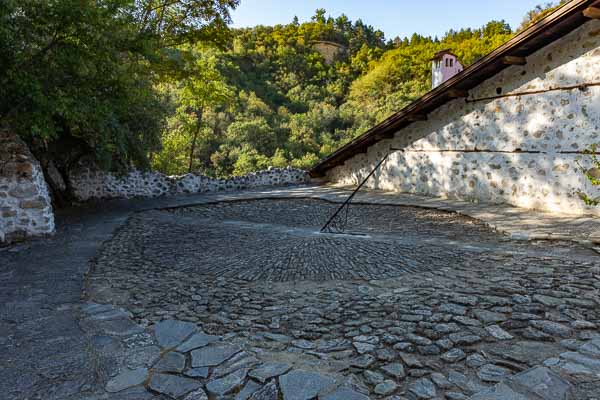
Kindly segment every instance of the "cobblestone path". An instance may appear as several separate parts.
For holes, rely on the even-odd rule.
[[[104,321],[103,315],[130,315],[139,326],[154,329],[154,338],[142,346],[146,361],[110,375],[109,387],[122,394],[143,382],[152,394],[166,398],[259,400],[264,399],[452,399],[599,399],[600,393],[600,260],[595,252],[572,244],[556,242],[520,242],[511,240],[470,218],[433,210],[379,205],[352,205],[350,230],[363,235],[318,234],[320,226],[337,206],[320,200],[264,200],[217,203],[159,211],[148,211],[134,215],[101,250],[88,279],[88,300],[118,306],[132,312],[90,308],[90,324]],[[170,344],[161,343],[161,335],[179,338]],[[148,368],[154,371],[148,382]]]

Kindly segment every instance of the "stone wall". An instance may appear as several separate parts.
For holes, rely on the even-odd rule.
[[[135,170],[123,176],[118,176],[101,171],[93,167],[81,167],[69,177],[73,193],[77,199],[84,201],[96,199],[145,197],[154,197],[186,193],[196,193],[239,190],[261,187],[309,183],[309,176],[305,171],[288,167],[284,169],[275,168],[229,179],[216,179],[198,175],[190,174],[179,176],[169,176],[156,172],[143,172]]]
[[[381,141],[369,148],[367,153],[356,156],[328,172],[328,179],[341,184],[354,185],[367,175],[390,148],[403,148],[404,152],[394,152],[379,172],[368,183],[368,187],[477,201],[507,203],[522,207],[577,214],[600,214],[598,208],[586,207],[576,194],[579,189],[595,196],[600,195],[577,168],[575,161],[589,145],[600,142],[600,86],[571,89],[559,89],[583,84],[600,83],[600,21],[592,21],[529,57],[525,66],[512,66],[470,91],[469,100],[457,99],[429,114],[427,121],[417,122],[400,131],[391,139]],[[537,94],[523,95],[523,92],[543,91]],[[585,159],[581,162],[588,168],[591,163]],[[510,97],[498,97],[499,93]]]
[[[41,166],[28,149],[27,145],[14,134],[0,132],[0,243],[8,243],[28,237],[49,234],[53,233],[55,228],[53,212],[50,197]]]

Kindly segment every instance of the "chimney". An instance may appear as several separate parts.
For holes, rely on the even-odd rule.
[[[457,56],[452,53],[448,50],[443,50],[435,54],[435,55],[432,59],[432,89],[434,89],[451,78],[459,73],[464,69]]]

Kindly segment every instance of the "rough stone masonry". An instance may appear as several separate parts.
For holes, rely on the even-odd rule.
[[[33,156],[25,143],[14,134],[0,131],[0,243],[9,242],[26,237],[53,233],[55,228],[53,211],[48,190],[40,164]]]
[[[595,196],[599,195],[577,166],[576,159],[581,156],[583,168],[590,168],[590,160],[581,153],[591,145],[600,141],[600,21],[589,21],[574,31],[530,56],[524,66],[512,66],[471,90],[468,99],[457,99],[429,114],[427,121],[417,122],[396,133],[392,139],[383,140],[370,147],[367,153],[357,155],[327,173],[331,181],[346,185],[354,185],[367,175],[391,148],[402,148],[405,152],[395,152],[367,185],[374,188],[478,201],[505,203],[523,207],[558,212],[600,215],[600,209],[587,207],[576,194],[580,190]]]

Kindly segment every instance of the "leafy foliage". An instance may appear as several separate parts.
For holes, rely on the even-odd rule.
[[[578,166],[581,171],[590,182],[594,186],[600,186],[600,158],[597,157],[599,146],[597,145],[593,145],[583,153],[589,155],[592,164],[592,168],[584,168],[580,162],[580,160],[576,160]],[[589,206],[600,206],[600,196],[593,198],[589,195],[581,191],[577,193],[584,203]]]
[[[431,86],[431,57],[439,50],[450,48],[468,65],[512,37],[512,31],[504,21],[494,21],[479,29],[467,29],[449,32],[442,40],[418,35],[386,42],[383,33],[359,21],[353,22],[343,15],[335,19],[328,17],[325,10],[318,9],[310,22],[300,24],[296,19],[289,25],[261,26],[233,31],[231,44],[226,51],[206,50],[219,60],[214,64],[221,77],[213,79],[222,83],[231,95],[226,102],[209,102],[204,110],[210,115],[195,146],[200,146],[192,170],[210,175],[225,176],[244,173],[269,166],[291,165],[308,169],[320,159],[424,94]],[[173,160],[182,160],[181,155],[172,153],[177,148],[190,154],[194,141],[190,139],[187,148],[177,147],[182,144],[180,135],[174,135],[170,130],[187,125],[188,118],[178,111],[163,138],[164,148],[154,160],[154,167],[170,173],[187,172],[181,161],[178,169],[173,169]],[[317,43],[344,48],[330,63],[315,47]],[[182,100],[175,85],[170,94],[181,108]],[[163,163],[166,159],[170,165],[167,169]]]
[[[203,39],[218,44],[226,42],[226,24],[229,18],[228,9],[236,5],[238,0],[182,0],[178,1],[138,0],[3,0],[0,4],[0,124],[5,128],[17,130],[37,150],[69,165],[85,154],[91,154],[105,166],[146,165],[148,150],[160,149],[161,135],[169,108],[165,98],[155,89],[160,76],[176,74],[177,63],[172,61],[171,46]]]

